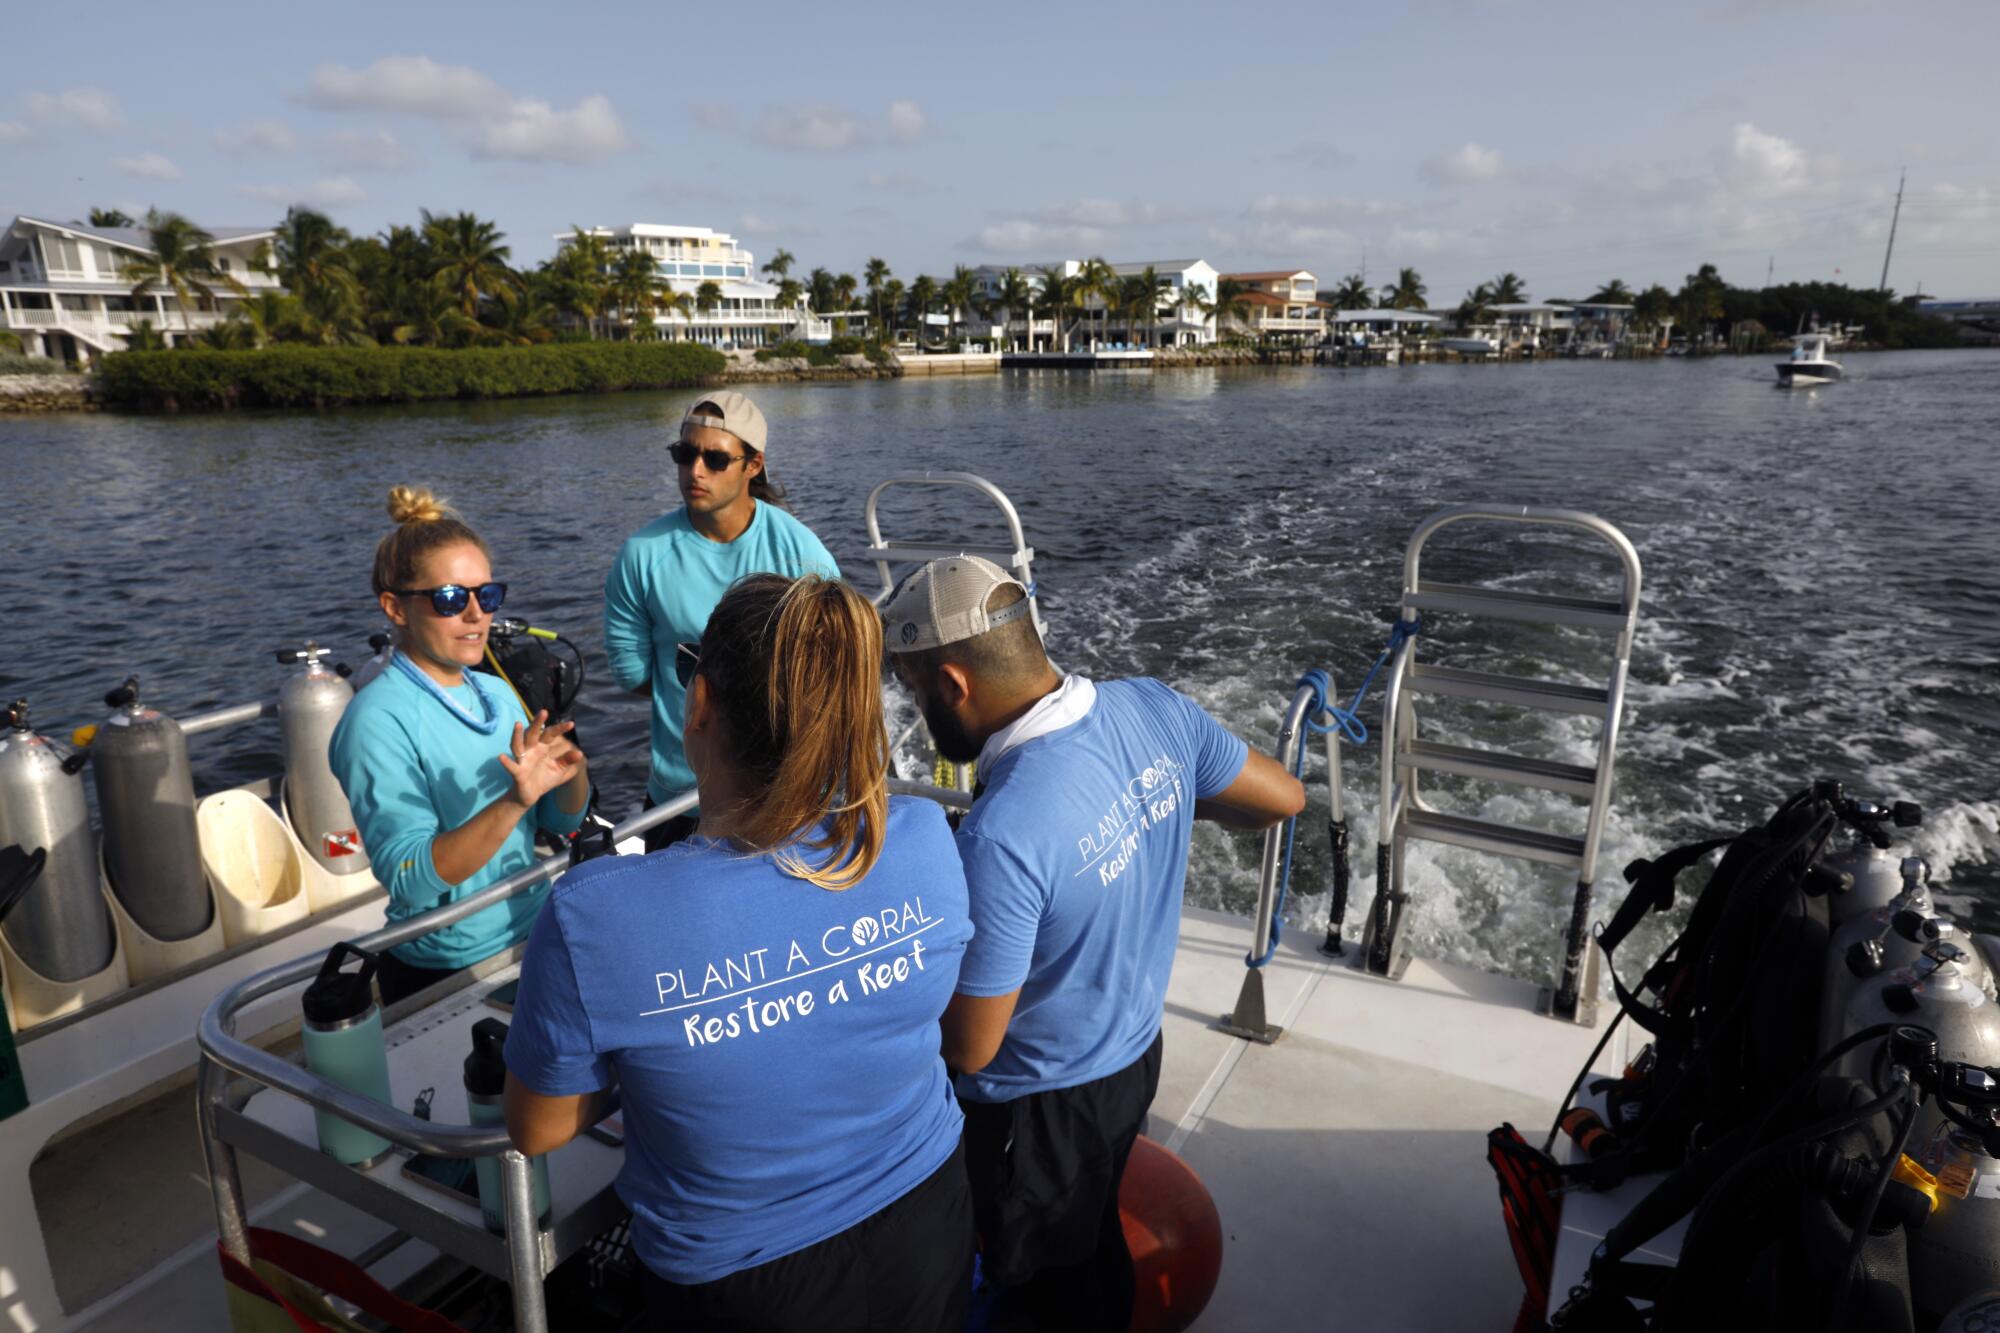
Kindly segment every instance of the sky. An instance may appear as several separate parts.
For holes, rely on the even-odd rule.
[[[7,16],[10,77],[0,88],[0,216],[81,217],[93,206],[179,211],[210,227],[270,224],[301,202],[364,234],[432,212],[471,211],[498,222],[524,267],[546,259],[567,227],[657,221],[732,232],[763,261],[781,246],[808,268],[857,272],[875,255],[904,279],[966,265],[1102,256],[1114,262],[1204,258],[1222,271],[1309,268],[1328,286],[1357,271],[1379,286],[1414,266],[1438,305],[1507,270],[1537,298],[1584,297],[1608,279],[1674,286],[1705,261],[1734,283],[1879,280],[1900,170],[1909,171],[1889,285],[1945,297],[2000,297],[2000,145],[1990,107],[2000,3],[1854,0],[1391,0],[1387,3],[856,5],[471,4],[453,0],[165,12],[123,0],[17,6]]]

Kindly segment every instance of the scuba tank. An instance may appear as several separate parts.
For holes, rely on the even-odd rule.
[[[1900,861],[1890,851],[1893,836],[1889,828],[1908,829],[1922,825],[1922,808],[1914,803],[1900,800],[1887,807],[1868,799],[1847,797],[1838,781],[1824,780],[1814,783],[1814,796],[1828,801],[1853,835],[1849,846],[1820,858],[1818,864],[1827,870],[1851,877],[1846,890],[1829,894],[1829,915],[1836,928],[1852,917],[1874,912],[1899,895],[1905,886]]]
[[[111,964],[117,947],[110,912],[101,895],[101,880],[80,770],[84,761],[82,754],[61,755],[49,741],[30,730],[27,700],[18,698],[5,710],[0,739],[0,844],[45,851],[46,859],[39,876],[0,923],[10,947],[28,967],[54,982],[71,982],[94,976]]]
[[[372,655],[347,677],[354,692],[359,692],[386,670],[394,651],[394,636],[387,630],[372,633],[367,640]]]
[[[391,1090],[381,1017],[372,988],[377,962],[375,956],[343,940],[328,952],[319,973],[302,995],[302,1038],[306,1067],[324,1079],[385,1104],[390,1104]],[[320,1150],[344,1164],[366,1169],[383,1159],[391,1151],[390,1141],[333,1113],[315,1108],[314,1114]],[[354,973],[340,970],[348,956],[359,958],[362,964]]]
[[[98,729],[90,747],[102,827],[105,869],[112,891],[133,921],[152,937],[169,943],[202,934],[211,924],[215,905],[204,874],[195,815],[195,794],[185,735],[174,719],[142,704],[136,675],[105,696],[105,702],[116,711]]]
[[[472,1028],[473,1048],[464,1061],[463,1071],[470,1123],[476,1126],[505,1125],[504,1092],[507,1071],[504,1059],[504,1047],[509,1029],[502,1019],[490,1017],[479,1020]],[[482,1217],[489,1231],[505,1233],[504,1186],[499,1157],[484,1156],[474,1159]],[[537,1227],[546,1225],[550,1216],[550,1190],[547,1156],[530,1157]]]
[[[1908,912],[1925,921],[1937,915],[1928,886],[1930,867],[1922,857],[1904,857],[1900,866],[1902,890],[1883,904],[1865,913],[1850,915],[1834,931],[1829,942],[1821,1005],[1820,1040],[1822,1048],[1829,1047],[1845,1036],[1846,1008],[1857,986],[1879,976],[1913,965],[1922,954],[1921,941],[1898,934],[1893,924],[1899,913]]]
[[[2000,1286],[2000,1187],[2000,1163],[1984,1140],[1945,1116],[1934,1104],[1926,1104],[1916,1115],[1907,1140],[1906,1155],[1937,1179],[1938,1208],[1909,1237],[1910,1288],[1918,1312],[1934,1318],[1975,1293]],[[1984,1067],[2000,1065],[2000,1005],[1996,1005],[1995,977],[1984,949],[1949,918],[1904,911],[1894,917],[1894,934],[1921,951],[1913,963],[1860,983],[1848,1001],[1847,1033],[1878,1024],[1909,1024],[1935,1035],[1935,1060]],[[1865,1045],[1847,1058],[1848,1071],[1879,1086],[1877,1050]]]
[[[279,695],[278,708],[283,733],[287,814],[298,837],[313,859],[332,874],[345,875],[366,870],[370,865],[344,791],[330,768],[328,752],[331,735],[354,691],[345,679],[320,661],[331,651],[308,641],[302,649],[281,649],[275,654],[280,663],[302,662],[305,668],[287,680]]]

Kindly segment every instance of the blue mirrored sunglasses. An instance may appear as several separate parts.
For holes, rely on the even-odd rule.
[[[435,613],[442,617],[454,617],[462,614],[475,596],[482,611],[489,614],[496,613],[503,606],[508,584],[501,582],[487,582],[474,588],[452,583],[426,589],[391,589],[396,596],[428,596]]]

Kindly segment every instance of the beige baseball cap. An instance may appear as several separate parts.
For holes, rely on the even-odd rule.
[[[917,652],[971,638],[1032,614],[1032,591],[991,561],[964,554],[932,560],[910,575],[896,591],[884,611],[884,642],[891,653]],[[1023,588],[1023,599],[989,614],[986,606],[993,591],[1003,585]]]
[[[704,395],[683,416],[680,429],[683,436],[689,426],[719,428],[734,434],[749,448],[761,455],[766,449],[767,429],[765,417],[758,408],[747,396],[735,391],[724,390]],[[701,411],[711,406],[716,412]]]

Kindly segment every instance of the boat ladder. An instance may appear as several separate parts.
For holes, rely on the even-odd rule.
[[[1593,632],[1611,640],[1607,675],[1602,684],[1578,684],[1420,662],[1421,634],[1403,639],[1392,656],[1384,686],[1377,888],[1363,935],[1362,964],[1370,973],[1400,979],[1408,961],[1406,848],[1415,839],[1571,868],[1577,877],[1557,985],[1543,991],[1542,1011],[1572,1022],[1593,1023],[1597,988],[1595,956],[1588,946],[1595,866],[1612,791],[1613,769],[1641,587],[1641,562],[1631,542],[1611,523],[1578,511],[1539,507],[1460,506],[1438,511],[1419,526],[1406,549],[1400,619],[1415,628],[1426,615],[1450,614]],[[1468,523],[1521,525],[1583,534],[1611,548],[1623,570],[1618,594],[1609,600],[1437,582],[1421,575],[1425,545],[1444,529]],[[1414,699],[1418,695],[1475,701],[1596,718],[1595,764],[1585,766],[1420,738]],[[1482,782],[1561,793],[1588,804],[1581,837],[1437,810],[1424,802],[1419,778],[1423,774],[1453,775]]]
[[[877,567],[882,586],[871,596],[876,606],[885,606],[901,578],[897,567],[907,569],[934,559],[959,555],[980,556],[1007,570],[1033,593],[1035,585],[1033,570],[1034,548],[1028,544],[1015,506],[1001,489],[978,475],[964,472],[930,471],[888,477],[870,490],[864,510],[869,548],[862,554]],[[947,537],[928,540],[888,540],[883,535],[878,503],[885,492],[898,487],[958,488],[971,490],[991,500],[1004,521],[1011,546],[970,544]],[[936,785],[970,792],[972,784],[971,766],[940,760]],[[1046,640],[1046,629],[1038,600],[1031,600],[1031,613],[1038,634]],[[907,732],[895,742],[898,749],[911,733]]]

